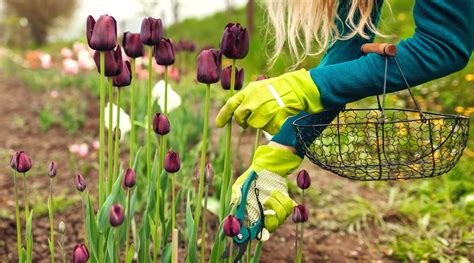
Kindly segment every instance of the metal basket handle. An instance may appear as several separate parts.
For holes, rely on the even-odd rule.
[[[389,57],[392,57],[403,80],[415,105],[416,110],[420,113],[420,119],[425,123],[426,119],[419,105],[412,92],[411,87],[408,82],[396,58],[397,51],[398,51],[397,47],[393,44],[383,43],[367,43],[361,46],[361,50],[363,54],[375,53],[385,57],[385,64],[384,79],[383,90],[382,105],[380,102],[379,95],[377,95],[377,100],[378,106],[382,113],[382,122],[386,121],[385,120],[385,114],[386,94],[386,90],[388,73],[388,69]]]

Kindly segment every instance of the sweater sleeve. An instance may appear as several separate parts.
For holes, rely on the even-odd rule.
[[[359,36],[358,35],[346,40],[338,40],[327,50],[318,67],[318,68],[326,66],[345,62],[357,59],[362,56],[361,47],[364,43],[373,42],[374,35],[369,32],[366,32],[371,35],[371,39],[366,39]],[[303,111],[295,116],[289,118],[283,125],[279,133],[277,133],[271,140],[281,144],[295,147],[299,156],[304,157],[304,151],[297,143],[296,134],[292,125],[295,120],[301,117],[308,115],[309,113]],[[348,2],[344,1],[340,1],[337,13],[341,19],[336,21],[336,23],[341,35],[347,34],[350,30],[344,22],[345,19],[349,10]],[[381,9],[383,4],[383,0],[377,0],[376,5],[372,13],[372,20],[376,26],[380,16]],[[336,116],[335,112],[331,112],[332,116],[325,116],[329,113],[321,113],[320,119],[331,120]]]
[[[415,33],[412,37],[397,44],[398,50],[397,58],[409,84],[413,86],[439,78],[460,70],[468,63],[472,50],[474,39],[473,29],[474,17],[474,2],[461,0],[444,1],[440,0],[417,0],[413,9],[416,28]],[[312,69],[310,73],[321,95],[321,99],[324,109],[337,108],[348,103],[370,96],[382,94],[384,74],[383,70],[385,61],[384,57],[376,54],[369,54],[354,60]],[[390,63],[388,68],[387,91],[394,92],[405,88],[404,83],[398,72],[394,63]]]

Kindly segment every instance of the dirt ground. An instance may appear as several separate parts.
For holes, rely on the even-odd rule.
[[[53,160],[60,164],[58,174],[55,180],[55,195],[67,196],[74,203],[55,213],[55,227],[63,220],[66,224],[66,236],[65,249],[70,261],[74,245],[81,240],[83,231],[82,226],[81,203],[75,187],[74,175],[68,171],[69,152],[68,148],[70,144],[84,142],[91,144],[98,136],[98,104],[89,96],[81,95],[78,99],[89,99],[86,126],[74,136],[69,135],[63,128],[54,127],[45,133],[41,132],[38,111],[45,104],[46,96],[33,93],[16,80],[8,78],[0,72],[0,142],[0,215],[0,262],[16,262],[16,231],[14,217],[14,195],[13,180],[9,166],[9,157],[17,150],[22,149],[26,151],[33,161],[34,169],[27,180],[29,192],[30,203],[43,204],[47,202],[49,178],[46,174],[48,161]],[[324,223],[325,215],[312,210],[311,216],[316,218],[307,225],[305,233],[305,262],[360,262],[375,261],[392,262],[376,243],[379,233],[364,233],[364,235],[348,234],[343,231],[331,230]],[[346,197],[358,195],[368,198],[378,198],[378,196],[360,184],[343,179],[321,170],[305,161],[304,167],[308,169],[313,178],[313,184],[323,196],[334,188],[339,189],[339,194]],[[279,229],[263,247],[262,262],[292,262],[294,258],[294,225],[291,220]],[[48,245],[49,225],[47,213],[34,217],[33,235],[34,239],[33,262],[50,262]],[[242,138],[240,149],[243,160],[247,161],[254,137],[249,134]],[[92,168],[85,176],[90,183],[97,180],[96,169]],[[97,154],[91,149],[91,153],[85,162],[96,164]],[[338,205],[336,199],[328,205]],[[20,198],[23,198],[22,187],[20,187]],[[89,183],[88,188],[95,186]],[[59,257],[59,249],[55,254]],[[60,236],[56,234],[57,241]]]

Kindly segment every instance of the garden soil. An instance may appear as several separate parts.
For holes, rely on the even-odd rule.
[[[68,171],[69,155],[69,144],[87,142],[90,146],[98,137],[98,103],[90,96],[80,92],[60,91],[60,96],[77,96],[77,99],[88,99],[87,118],[84,127],[74,135],[69,135],[65,129],[54,126],[44,133],[40,129],[39,112],[50,100],[49,94],[34,93],[29,88],[22,85],[20,81],[9,78],[0,71],[0,225],[0,262],[16,262],[16,246],[15,209],[13,179],[9,165],[10,156],[17,150],[22,149],[28,153],[35,167],[34,171],[44,171],[44,174],[29,173],[27,179],[30,203],[34,203],[33,238],[34,236],[33,262],[50,262],[48,243],[49,233],[49,222],[46,205],[50,178],[46,174],[48,161],[55,160],[59,168],[54,185],[55,198],[63,201],[55,205],[61,210],[55,213],[54,223],[56,230],[60,221],[66,222],[66,232],[65,249],[69,263],[72,259],[72,251],[75,244],[82,241],[82,208],[80,198],[75,189],[74,174]],[[343,231],[338,224],[337,215],[320,213],[315,205],[309,205],[312,220],[306,225],[304,251],[304,262],[360,262],[375,261],[392,262],[387,256],[386,249],[378,246],[377,241],[380,237],[376,229],[360,234]],[[313,179],[312,187],[318,188],[319,196],[332,196],[331,201],[325,205],[337,206],[352,196],[359,195],[372,200],[381,198],[365,186],[333,175],[305,162],[304,167],[308,169]],[[261,262],[293,262],[295,254],[294,246],[295,234],[295,225],[290,220],[279,229],[263,247]],[[88,157],[80,161],[90,165],[85,175],[90,191],[96,192],[97,170],[97,151],[90,149]],[[242,163],[248,163],[254,140],[254,134],[249,132],[242,135],[239,150]],[[210,227],[215,229],[217,225],[215,217],[209,215]],[[236,141],[240,132],[237,127],[234,131]],[[181,255],[185,255],[184,244],[181,244]],[[23,187],[20,187],[20,198],[23,198]],[[56,256],[59,260],[59,249],[56,245]],[[56,232],[56,242],[61,237]],[[214,116],[217,111],[216,106],[213,110]],[[23,183],[21,176],[18,183]],[[235,140],[233,145],[238,145]],[[290,179],[295,179],[293,174]],[[127,156],[121,156],[126,160]]]

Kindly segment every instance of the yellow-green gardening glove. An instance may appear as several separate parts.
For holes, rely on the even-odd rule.
[[[307,70],[302,69],[294,72],[287,73],[277,77],[259,81],[252,82],[244,89],[229,99],[220,111],[216,119],[216,126],[221,127],[225,126],[233,116],[237,123],[244,128],[248,126],[255,128],[262,129],[273,135],[277,133],[287,118],[291,116],[295,115],[304,110],[310,113],[317,113],[323,110],[318,89]]]
[[[248,170],[237,179],[232,188],[231,204],[235,206],[239,204],[241,200],[241,188],[246,179],[251,171],[257,172],[257,179],[252,183],[247,196],[247,215],[250,223],[256,222],[260,217],[260,212],[259,207],[255,193],[255,187],[259,188],[259,195],[258,199],[263,207],[265,217],[264,220],[264,228],[262,232],[261,240],[266,241],[270,237],[270,233],[275,231],[280,225],[286,222],[286,220],[291,213],[296,203],[289,197],[287,183],[287,175],[299,167],[302,161],[300,157],[288,150],[283,148],[266,145],[258,147],[256,151],[251,165]]]

